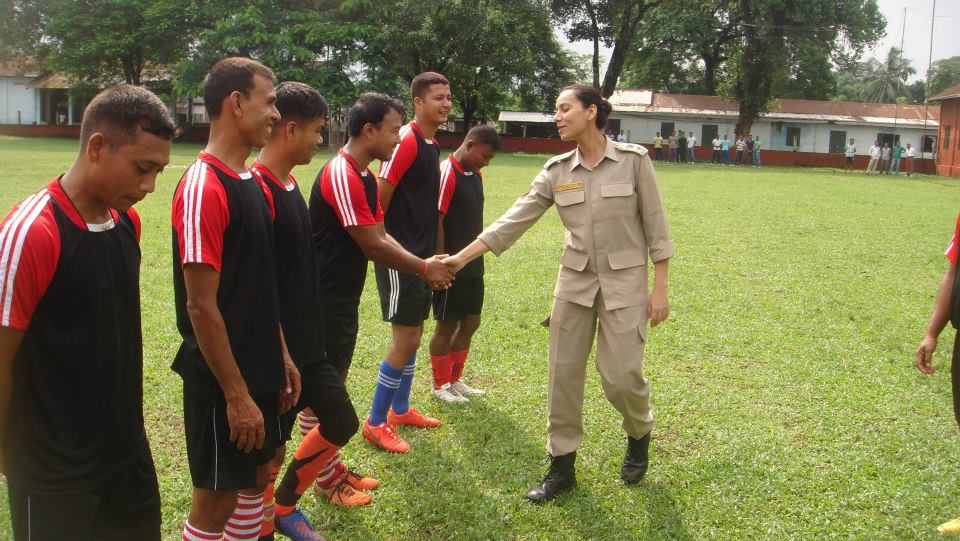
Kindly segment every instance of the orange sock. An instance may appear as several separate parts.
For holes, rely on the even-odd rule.
[[[265,537],[274,533],[274,490],[275,482],[281,468],[281,466],[273,466],[271,469],[271,479],[264,492],[263,509],[263,519],[260,536]]]
[[[469,349],[458,351],[450,351],[451,367],[451,375],[450,382],[456,382],[460,380],[465,366],[466,359],[469,353]]]
[[[293,459],[287,469],[280,484],[275,491],[275,516],[286,516],[293,512],[299,500],[321,470],[340,448],[324,439],[317,428],[313,428],[303,439],[297,449]]]

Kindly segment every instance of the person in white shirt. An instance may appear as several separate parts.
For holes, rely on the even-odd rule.
[[[620,132],[617,138],[618,143],[619,142],[626,142],[627,140],[624,130],[620,130]]]
[[[692,131],[691,131],[688,139],[689,163],[696,163],[695,152],[696,142],[697,142],[696,138]]]
[[[721,164],[721,143],[719,135],[712,140],[713,152],[713,157],[712,162],[717,164]]]
[[[877,173],[877,165],[881,155],[881,148],[879,145],[879,141],[875,141],[873,145],[869,148],[870,158],[866,171],[868,173]]]
[[[907,167],[906,173],[908,177],[912,175],[914,170],[915,150],[910,143],[907,143],[904,152],[904,156],[907,160]]]
[[[854,158],[857,150],[852,137],[845,149],[845,170],[852,171],[853,168]]]

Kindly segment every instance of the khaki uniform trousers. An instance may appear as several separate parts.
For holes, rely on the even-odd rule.
[[[606,398],[623,416],[622,428],[630,437],[640,438],[652,430],[653,420],[649,399],[649,382],[643,377],[642,364],[646,330],[646,304],[611,310],[605,310],[602,295],[598,292],[593,308],[555,298],[549,322],[550,334],[548,400],[548,438],[546,447],[550,456],[560,456],[576,450],[581,442],[583,433],[582,416],[587,359],[592,348],[594,337],[598,333],[596,363]]]

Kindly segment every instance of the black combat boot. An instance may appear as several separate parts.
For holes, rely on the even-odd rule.
[[[526,498],[536,503],[544,502],[552,499],[560,493],[568,490],[576,486],[575,467],[576,451],[556,457],[551,456],[551,464],[542,482],[531,489],[526,494]]]
[[[648,468],[648,451],[650,439],[650,433],[648,433],[639,439],[628,436],[628,444],[622,467],[621,474],[624,481],[628,484],[636,483],[642,480]]]

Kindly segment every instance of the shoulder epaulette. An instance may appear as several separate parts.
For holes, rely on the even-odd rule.
[[[573,156],[577,149],[575,149],[565,153],[555,156],[549,159],[544,165],[544,169],[548,169],[554,165],[561,162],[566,160]]]
[[[615,142],[614,145],[617,150],[637,153],[642,156],[648,154],[648,150],[644,146],[636,144],[621,142]]]

